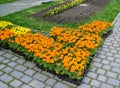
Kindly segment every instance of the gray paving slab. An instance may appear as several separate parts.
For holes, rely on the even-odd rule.
[[[10,3],[5,4],[1,4],[0,7],[0,16],[4,16],[12,13],[17,12],[21,10],[22,10],[32,7],[40,5],[44,2],[44,3],[49,2],[54,0],[18,0],[18,1]]]

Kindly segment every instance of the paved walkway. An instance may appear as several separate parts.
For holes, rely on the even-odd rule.
[[[40,5],[44,2],[45,3],[50,1],[54,1],[52,0],[18,0],[17,2],[9,3],[0,5],[0,16],[4,16],[9,14],[12,13],[25,9],[39,5]]]
[[[60,79],[53,75],[38,68],[37,67],[35,64],[29,61],[26,61],[25,58],[18,55],[8,50],[7,50],[0,48],[0,88],[120,88],[120,15],[114,23],[114,30],[112,34],[106,38],[106,39],[103,46],[101,47],[96,55],[93,59],[94,64],[93,62],[94,67],[90,69],[89,70],[88,74],[85,76],[81,84],[81,85],[78,86],[74,84],[70,83]],[[41,1],[39,0],[30,0],[33,1]],[[20,0],[23,1],[29,1],[27,0]],[[0,13],[1,14],[2,14],[1,11],[0,9]],[[0,5],[0,8],[1,8],[2,5]],[[4,8],[4,5],[3,6]]]

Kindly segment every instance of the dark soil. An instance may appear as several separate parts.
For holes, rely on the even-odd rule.
[[[43,10],[31,15],[31,17],[40,18],[45,20],[52,21],[59,23],[71,23],[69,22],[73,23],[77,23],[84,20],[89,18],[90,16],[94,14],[98,11],[102,9],[104,6],[108,4],[110,0],[87,0],[87,1],[74,7],[67,10],[65,10],[65,11],[51,17],[47,17],[43,15],[43,12],[47,10]],[[52,8],[51,6],[50,8]]]

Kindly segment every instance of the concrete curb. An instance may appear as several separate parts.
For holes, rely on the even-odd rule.
[[[112,23],[115,24],[118,19],[120,16],[120,11],[117,16]]]

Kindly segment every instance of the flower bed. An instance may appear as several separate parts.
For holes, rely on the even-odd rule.
[[[44,11],[43,15],[45,16],[49,16],[47,17],[52,16],[64,11],[65,10],[66,10],[79,4],[84,2],[85,1],[87,0],[70,0],[68,1],[58,5],[51,8],[46,11]]]
[[[36,62],[39,66],[44,68],[46,70],[51,71],[61,76],[63,76],[67,78],[65,79],[71,80],[75,81],[73,82],[79,84],[79,83],[75,82],[82,79],[90,63],[91,59],[91,58],[97,51],[99,46],[101,46],[103,41],[102,37],[107,34],[107,32],[111,31],[112,24],[110,22],[94,21],[92,23],[83,25],[84,26],[79,26],[76,30],[71,28],[64,28],[54,27],[52,28],[50,33],[50,37],[43,36],[42,34],[38,33],[33,33],[27,28],[22,27],[14,25],[11,23],[2,21],[1,23],[0,21],[0,44],[3,48],[4,47],[7,45],[13,50],[20,52],[21,52],[26,56],[29,58],[32,58],[32,61]]]

